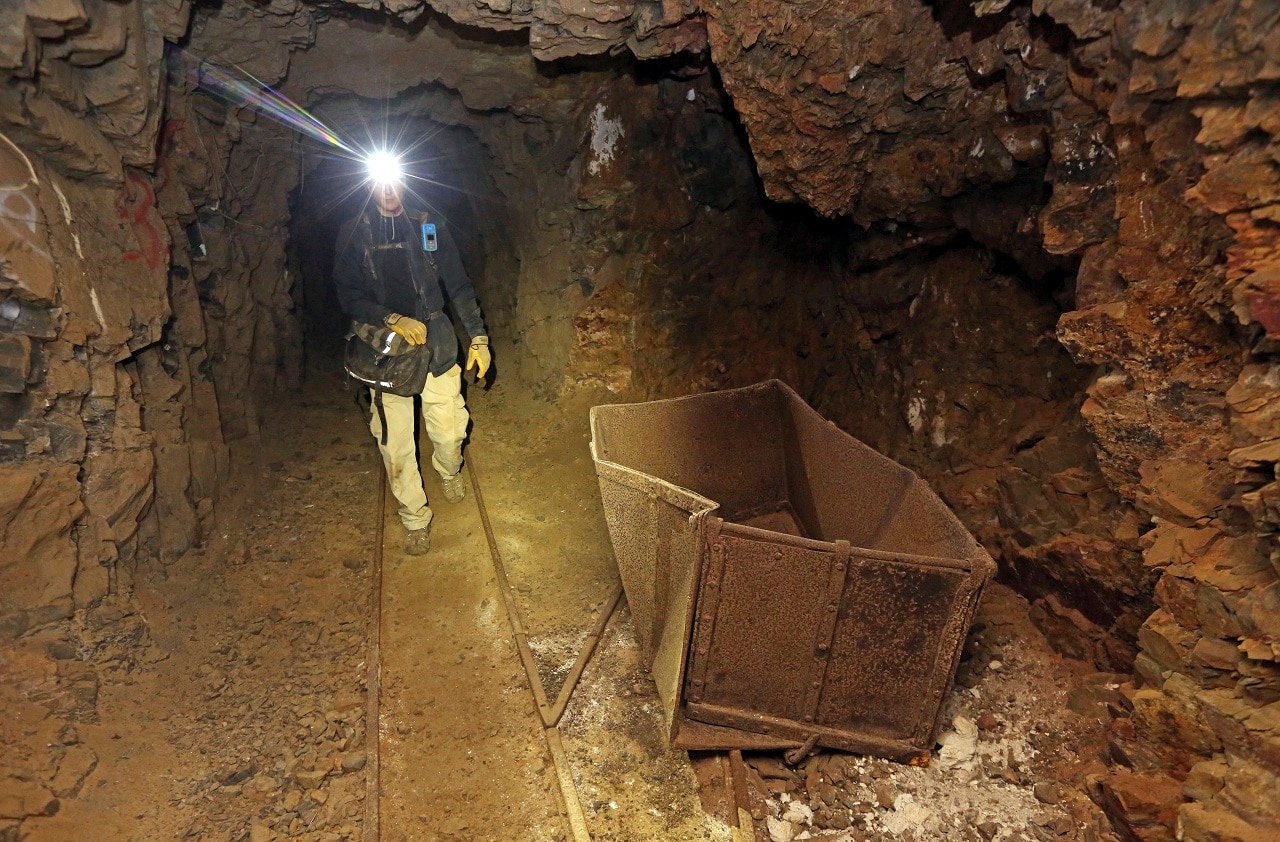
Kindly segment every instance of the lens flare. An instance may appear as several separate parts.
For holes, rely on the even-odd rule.
[[[352,137],[350,132],[332,129],[305,109],[235,64],[219,65],[175,48],[173,70],[186,73],[189,84],[235,108],[247,108],[307,139],[319,142],[320,150],[310,149],[302,143],[302,152],[342,161],[330,208],[338,208],[354,195],[365,191],[365,202],[372,202],[371,193],[360,188],[394,186],[417,205],[439,213],[422,188],[426,186],[447,190],[459,190],[458,186],[430,175],[434,166],[447,155],[424,156],[424,149],[430,147],[434,133],[409,128],[418,112],[392,120],[384,114],[381,126],[370,126],[365,119],[363,137]]]
[[[399,156],[386,150],[377,150],[366,157],[365,162],[367,169],[369,180],[376,185],[391,185],[401,183],[404,173]]]
[[[196,64],[197,84],[202,88],[216,94],[229,103],[246,106],[271,119],[302,134],[342,150],[356,158],[360,154],[355,148],[301,107],[242,69],[234,68],[241,78],[202,60]]]

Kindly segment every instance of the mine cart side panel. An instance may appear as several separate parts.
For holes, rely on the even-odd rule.
[[[912,472],[849,436],[808,406],[793,392],[786,388],[788,414],[785,436],[786,465],[790,505],[806,528],[807,537],[828,541],[846,540],[855,546],[868,546],[885,530],[895,514],[902,495],[915,478]]]
[[[815,636],[829,613],[827,599],[815,598],[827,591],[833,563],[832,552],[780,544],[734,533],[734,526],[726,524],[711,549],[709,562],[703,572],[694,627],[693,646],[685,688],[689,702],[749,711],[787,720],[812,721],[812,703],[807,693],[797,693],[794,687],[821,681],[819,666],[815,661]]]
[[[631,608],[637,642],[647,666],[651,663],[659,640],[662,617],[657,602],[663,589],[659,583],[664,571],[658,564],[657,555],[659,546],[655,513],[646,489],[637,486],[634,479],[621,473],[613,466],[598,464],[597,469],[607,524],[628,603]]]
[[[784,536],[727,523],[710,537],[701,576],[684,685],[685,716],[709,723],[802,742],[812,735],[825,745],[913,759],[931,750],[939,705],[954,673],[956,655],[975,606],[978,581],[964,560],[906,557]]]
[[[655,681],[663,706],[668,732],[674,732],[673,714],[678,709],[693,600],[693,590],[699,574],[700,529],[701,513],[714,510],[714,503],[657,479],[596,458],[596,468],[607,524],[642,656]],[[593,440],[593,457],[597,451]]]
[[[741,390],[638,404],[599,406],[592,409],[593,435],[597,458],[657,478],[674,487],[684,488],[703,498],[716,501],[726,519],[769,502],[785,500],[787,492],[783,444],[784,398],[773,388],[753,387]]]
[[[932,747],[937,712],[952,676],[955,658],[970,620],[976,591],[970,570],[909,560],[888,560],[855,551],[831,646],[831,658],[816,719],[823,724],[848,730],[870,739],[905,742],[928,752]]]
[[[661,618],[660,629],[650,669],[662,699],[668,734],[674,733],[673,715],[680,703],[680,694],[685,670],[694,603],[694,591],[701,571],[699,555],[701,514],[690,515],[684,506],[659,498],[655,503],[657,528],[663,537],[657,563],[661,571],[658,597],[654,610]]]

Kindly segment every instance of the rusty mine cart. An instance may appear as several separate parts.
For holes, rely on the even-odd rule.
[[[798,749],[804,754],[817,745],[920,764],[928,762],[942,709],[982,588],[995,571],[995,564],[940,499],[913,472],[867,447],[825,420],[786,385],[775,380],[740,389],[637,404],[597,406],[591,410],[592,446],[607,522],[643,657],[657,684],[671,744],[684,749]]]

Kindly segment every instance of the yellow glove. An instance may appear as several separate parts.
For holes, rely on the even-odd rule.
[[[470,371],[473,366],[477,368],[477,379],[483,379],[491,364],[491,355],[488,336],[482,336],[473,337],[469,350],[465,370]]]
[[[399,335],[412,345],[421,345],[425,343],[427,335],[427,329],[426,325],[415,319],[398,314],[389,314],[385,320],[386,325],[394,332]]]

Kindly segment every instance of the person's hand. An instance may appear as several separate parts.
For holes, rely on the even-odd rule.
[[[465,370],[470,371],[472,367],[477,367],[477,379],[483,379],[491,364],[491,355],[488,336],[482,336],[473,337],[469,350]]]
[[[425,343],[427,335],[427,328],[425,324],[415,319],[405,316],[393,317],[388,317],[387,326],[411,345],[421,345]]]

